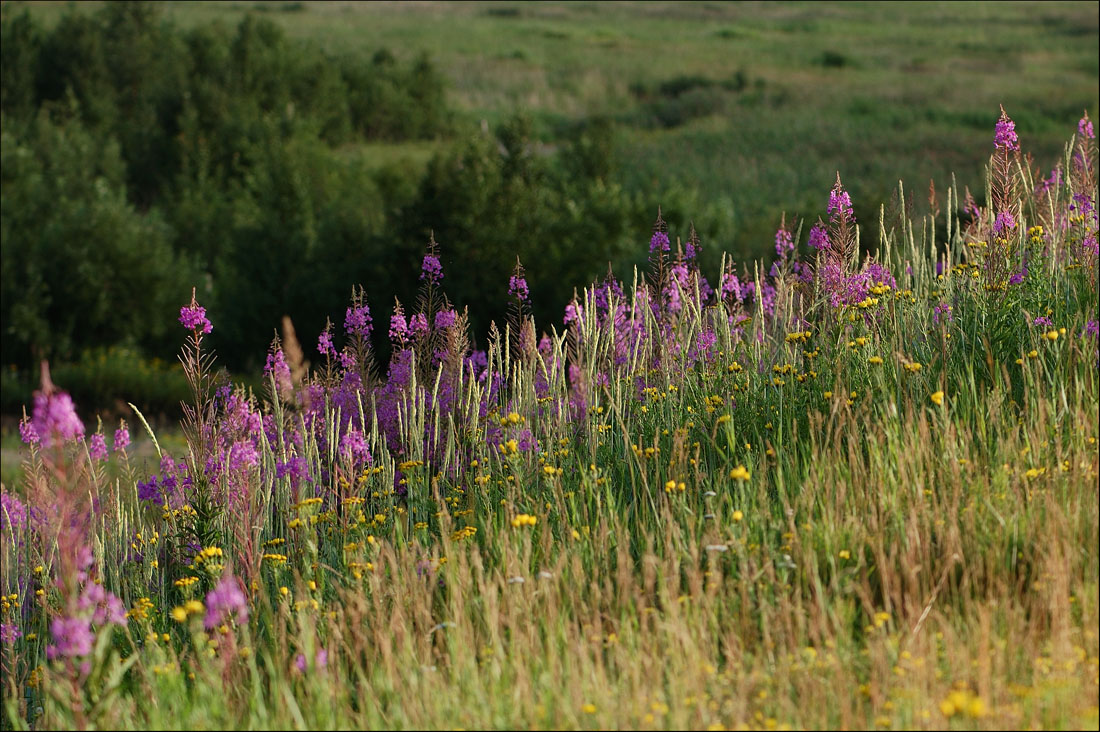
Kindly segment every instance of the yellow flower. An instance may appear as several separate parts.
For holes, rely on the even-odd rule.
[[[582,705],[582,711],[583,713],[591,715],[596,713],[597,709],[595,705],[590,703],[585,703],[587,704]]]
[[[739,522],[743,520],[743,512],[739,510],[735,510],[732,515],[732,517],[735,522]]]
[[[739,481],[746,481],[750,479],[750,473],[743,465],[739,465],[730,472],[730,478]]]
[[[850,559],[850,551],[845,549],[846,550],[841,550],[839,553],[839,558],[847,560],[848,559]]]
[[[187,615],[187,611],[183,607],[177,606],[171,611],[171,615],[174,620],[181,623],[186,621]]]
[[[537,517],[526,514],[520,514],[512,519],[511,523],[514,528],[519,528],[525,526],[534,526],[537,522]]]
[[[877,356],[873,356],[868,359],[870,364],[878,365],[883,363],[883,359]]]
[[[1056,341],[1059,336],[1059,330],[1051,330],[1046,333],[1045,336],[1048,340],[1052,341]]]
[[[931,401],[937,405],[942,405],[944,397],[944,391],[937,391],[930,396]]]

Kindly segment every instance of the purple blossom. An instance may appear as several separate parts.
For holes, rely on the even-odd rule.
[[[529,290],[527,281],[524,277],[514,275],[509,278],[509,295],[525,302],[529,300]]]
[[[432,254],[426,254],[423,259],[420,280],[422,281],[426,280],[430,283],[434,284],[439,282],[443,278],[442,267],[439,258]]]
[[[823,223],[819,221],[810,230],[808,241],[809,246],[818,250],[825,250],[829,248],[830,244],[827,232]]]
[[[795,247],[792,234],[784,228],[779,228],[776,233],[775,238],[775,247],[777,255],[784,261],[789,254],[794,251]]]
[[[193,296],[192,303],[181,308],[180,313],[179,322],[187,329],[197,333],[208,334],[212,331],[212,326],[210,322],[206,317],[206,312],[204,307],[198,305],[195,301]]]
[[[888,267],[877,262],[872,261],[867,264],[865,271],[869,284],[873,286],[881,284],[888,285],[892,288],[897,288],[895,279]]]
[[[239,623],[247,622],[249,615],[247,600],[239,585],[238,581],[232,575],[226,574],[221,579],[215,588],[206,595],[206,614],[204,620],[204,627],[209,631],[228,621]]]
[[[724,275],[720,289],[721,296],[723,300],[730,298],[735,302],[739,302],[743,300],[746,294],[745,288],[735,274],[728,273]]]
[[[938,324],[941,322],[941,318],[946,321],[953,321],[953,316],[952,312],[953,308],[945,303],[938,303],[933,310],[933,323]]]
[[[1100,323],[1096,320],[1091,320],[1087,322],[1082,334],[1084,336],[1089,336],[1095,339],[1100,337]]]
[[[666,233],[658,230],[652,235],[650,245],[650,253],[652,254],[659,251],[666,252],[670,251],[670,239]]]
[[[1002,106],[1001,111],[1001,116],[996,124],[995,145],[996,149],[1004,149],[1008,151],[1018,151],[1020,148],[1017,135],[1015,131],[1015,124],[1007,115]]]
[[[0,533],[6,534],[12,529],[21,530],[26,526],[27,518],[27,508],[18,497],[5,490],[0,490]]]
[[[284,462],[280,462],[276,464],[276,478],[281,479],[288,476],[292,486],[296,488],[304,481],[311,482],[308,469],[308,463],[304,457],[292,457]]]
[[[23,442],[28,445],[35,445],[39,443],[39,436],[33,424],[26,419],[20,420],[19,427],[20,435]]]
[[[457,313],[452,309],[444,309],[436,313],[434,321],[437,330],[445,330],[455,325],[457,321]]]
[[[341,439],[340,446],[340,452],[341,456],[349,460],[354,464],[371,463],[370,449],[363,433],[353,428],[348,430]]]
[[[852,205],[849,193],[843,190],[838,176],[837,182],[831,191],[827,211],[835,222],[836,219],[854,220]]]
[[[131,438],[126,424],[123,422],[119,428],[115,431],[113,439],[113,449],[115,452],[124,451],[131,444]]]
[[[1042,326],[1049,328],[1054,326],[1053,321],[1048,318],[1043,316],[1039,316],[1032,321],[1032,325]]]
[[[1095,139],[1094,129],[1092,121],[1088,117],[1087,113],[1080,119],[1078,125],[1078,134],[1087,139]]]
[[[17,639],[21,637],[22,633],[16,624],[0,623],[0,643],[7,645],[13,645]]]
[[[409,322],[409,328],[414,338],[427,335],[429,331],[427,316],[422,313],[418,313],[413,315]]]
[[[409,333],[409,326],[403,313],[398,309],[391,317],[390,323],[389,336],[392,342],[396,345],[404,345],[408,339]]]
[[[59,658],[76,658],[85,656],[91,653],[95,639],[95,635],[91,628],[90,622],[87,617],[58,617],[51,621],[50,630],[53,643],[47,647],[47,657],[51,660]]]
[[[65,392],[57,391],[47,394],[39,390],[34,397],[33,428],[43,446],[48,448],[55,444],[78,440],[84,435],[84,426],[76,413],[71,397]]]
[[[162,493],[157,484],[157,476],[153,475],[146,481],[138,481],[137,486],[138,497],[140,501],[148,501],[158,506],[164,505],[164,499]]]
[[[347,308],[345,318],[345,332],[349,335],[358,336],[365,339],[369,338],[372,330],[372,319],[367,303]]]
[[[122,602],[118,597],[104,589],[102,585],[90,581],[85,587],[78,601],[78,609],[86,613],[91,610],[91,623],[95,626],[99,627],[109,624],[125,625],[126,619],[126,612]]]
[[[567,326],[575,323],[580,326],[583,314],[583,309],[581,305],[575,301],[568,304],[565,309],[564,319],[563,323]]]
[[[995,235],[1003,233],[1016,227],[1016,222],[1012,213],[1007,210],[1002,210],[996,217],[993,228],[993,232]]]
[[[282,394],[287,395],[292,391],[293,385],[289,366],[286,361],[284,352],[282,348],[276,348],[273,352],[269,352],[264,370],[266,376],[274,376],[275,381],[278,389]]]
[[[1018,285],[1024,282],[1029,273],[1026,264],[1022,270],[1012,275],[1008,282],[1009,285]]]
[[[334,357],[336,353],[333,343],[331,333],[329,327],[328,326],[318,337],[317,351],[322,355],[330,357]]]
[[[89,452],[92,459],[99,461],[103,461],[107,460],[109,453],[106,443],[105,437],[100,433],[96,433],[89,439]]]

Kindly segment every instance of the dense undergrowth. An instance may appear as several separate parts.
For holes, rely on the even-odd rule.
[[[263,396],[222,384],[204,339],[218,323],[192,298],[179,317],[189,334],[181,355],[191,391],[183,425],[189,448],[151,469],[129,462],[127,426],[115,434],[112,456],[102,431],[90,436],[46,371],[22,431],[29,446],[24,481],[2,495],[4,727],[695,727],[1096,727],[1098,666],[1097,328],[1096,147],[1091,121],[1083,118],[1060,166],[1042,177],[1021,153],[1012,121],[1001,113],[984,204],[958,199],[954,189],[923,221],[860,222],[838,175],[823,220],[780,225],[771,270],[723,268],[719,282],[708,283],[695,267],[701,244],[692,234],[674,244],[659,217],[650,245],[650,271],[627,284],[609,279],[582,290],[566,308],[566,330],[539,334],[528,308],[529,286],[519,261],[508,284],[510,322],[491,331],[487,353],[471,352],[464,315],[448,301],[436,242],[424,254],[418,301],[393,311],[388,328],[394,356],[383,366],[372,355],[368,292],[356,291],[339,332],[322,332],[310,371],[295,337],[272,343]]]

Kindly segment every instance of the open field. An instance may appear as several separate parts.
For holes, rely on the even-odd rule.
[[[1035,160],[1047,168],[1060,156],[1065,123],[1086,110],[1097,117],[1100,65],[1097,3],[607,3],[514,3],[189,2],[163,4],[165,15],[184,28],[217,20],[231,27],[251,10],[281,25],[291,37],[307,39],[333,53],[373,53],[384,46],[403,59],[426,50],[449,79],[449,97],[463,114],[495,124],[521,108],[532,113],[541,139],[552,144],[569,125],[600,114],[620,122],[619,152],[624,185],[667,207],[673,185],[699,192],[689,215],[706,221],[718,247],[746,259],[763,255],[782,212],[802,215],[814,208],[816,192],[831,183],[837,171],[851,181],[858,212],[867,217],[905,180],[919,203],[933,178],[942,192],[955,172],[960,187],[982,190],[986,133],[1001,103],[1018,119]],[[414,167],[425,163],[422,144],[404,155],[399,144],[387,153],[371,147],[362,154],[406,159]],[[60,17],[66,4],[25,3],[45,19]]]

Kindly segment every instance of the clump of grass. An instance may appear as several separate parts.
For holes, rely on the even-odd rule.
[[[780,222],[773,267],[739,268],[726,258],[713,286],[696,267],[704,243],[692,234],[675,244],[660,216],[649,245],[649,275],[593,283],[567,304],[564,331],[538,332],[527,302],[529,271],[518,262],[506,287],[510,319],[491,330],[486,352],[472,352],[465,316],[449,301],[435,240],[423,258],[420,296],[409,310],[397,303],[387,327],[394,355],[382,371],[369,348],[375,323],[365,290],[355,290],[339,333],[327,327],[317,342],[322,365],[306,376],[302,349],[274,342],[263,395],[218,384],[203,336],[215,326],[194,298],[180,313],[189,336],[181,358],[193,393],[185,412],[186,451],[162,455],[155,475],[139,471],[78,423],[67,396],[45,379],[22,431],[29,445],[24,484],[2,494],[3,694],[5,726],[592,727],[685,728],[1095,726],[1098,666],[1097,291],[1095,139],[1086,116],[1059,169],[1037,181],[1005,114],[997,126],[986,207],[949,189],[943,211],[920,221],[881,214],[874,257],[839,175],[823,217],[812,223]],[[110,460],[126,465],[119,478],[106,479]]]

